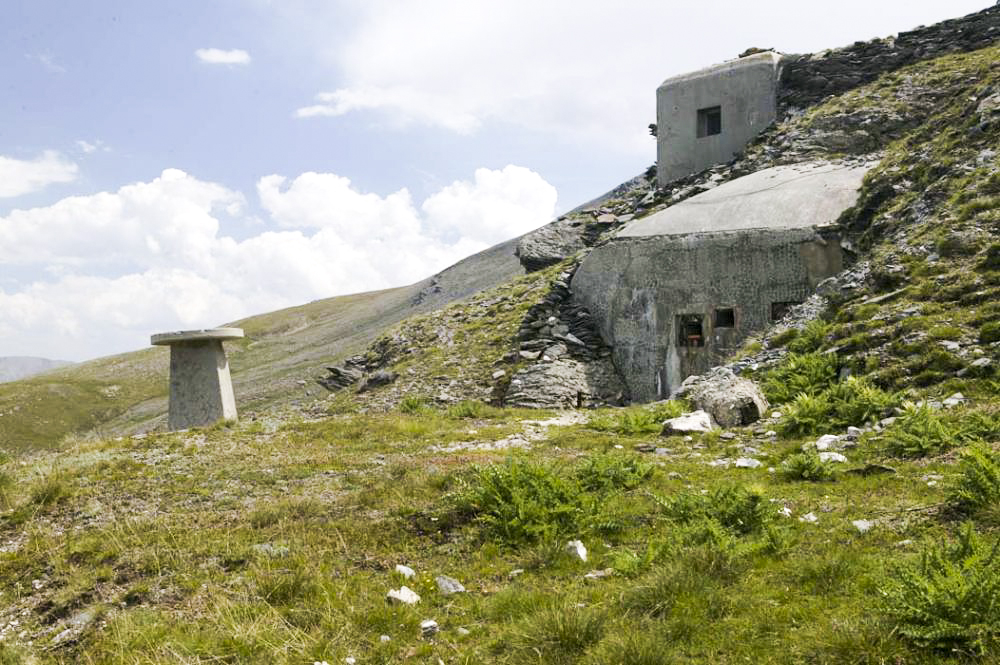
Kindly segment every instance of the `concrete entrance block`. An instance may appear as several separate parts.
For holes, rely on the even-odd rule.
[[[153,345],[170,346],[170,383],[168,427],[170,431],[213,424],[222,419],[237,419],[237,412],[228,362],[222,341],[243,338],[245,333],[240,328],[216,328],[204,330],[170,332],[153,335],[150,340]]]

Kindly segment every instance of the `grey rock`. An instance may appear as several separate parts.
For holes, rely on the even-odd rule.
[[[567,357],[562,357],[549,362],[533,364],[519,370],[514,376],[505,398],[506,403],[511,406],[534,408],[574,408],[622,404],[625,388],[612,362],[606,358],[585,361]]]
[[[876,522],[862,519],[852,521],[852,525],[862,534],[867,533],[871,528],[875,526]]]
[[[73,641],[80,637],[97,619],[99,614],[98,609],[93,607],[88,607],[72,615],[64,624],[65,628],[56,635],[52,641],[53,646],[62,645]]]
[[[568,553],[581,561],[586,562],[588,558],[588,553],[586,548],[580,540],[571,540],[566,544],[565,549]]]
[[[746,468],[753,469],[762,466],[762,463],[758,460],[751,458],[739,458],[735,460],[734,466],[738,468]]]
[[[602,570],[595,570],[588,573],[584,576],[585,579],[592,580],[597,580],[606,578],[614,575],[614,569],[610,568],[607,568]]]
[[[808,444],[804,444],[803,448],[811,447],[819,451],[826,451],[832,449],[836,449],[840,447],[841,437],[835,435],[827,434],[819,437],[811,446]]]
[[[953,408],[962,404],[966,402],[967,398],[961,393],[954,393],[954,394],[945,399],[943,402],[944,407],[949,408]]]
[[[583,237],[585,225],[580,219],[564,219],[550,223],[522,237],[517,245],[516,254],[526,270],[532,271],[541,269],[559,262],[586,247]]]
[[[755,382],[735,375],[731,370],[721,367],[702,375],[691,376],[684,380],[673,396],[687,398],[698,408],[709,413],[721,427],[733,427],[754,423],[767,413],[768,407],[767,400]]]
[[[252,549],[258,553],[273,558],[281,558],[287,556],[290,552],[289,546],[284,545],[275,545],[271,543],[261,543],[253,546]]]
[[[428,619],[420,622],[421,636],[427,638],[433,636],[439,632],[439,625],[434,619]]]
[[[384,385],[388,385],[398,379],[399,375],[398,373],[386,370],[377,370],[366,377],[358,388],[358,392],[362,393]]]
[[[672,419],[666,420],[663,424],[661,435],[669,435],[686,433],[691,432],[710,432],[715,428],[711,416],[704,411],[699,410]]]
[[[559,343],[551,346],[545,349],[542,354],[543,358],[548,358],[551,362],[568,354],[568,350],[565,344]]]
[[[420,596],[415,592],[404,585],[399,588],[401,589],[391,589],[387,594],[386,598],[388,602],[410,605],[414,605],[420,601]]]
[[[397,564],[395,567],[395,572],[401,575],[407,579],[412,579],[416,574],[414,570],[410,567],[402,564]]]
[[[467,591],[464,586],[456,579],[442,575],[438,575],[435,579],[439,592],[444,595],[450,595]]]

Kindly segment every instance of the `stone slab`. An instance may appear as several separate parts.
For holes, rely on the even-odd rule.
[[[244,338],[244,331],[239,328],[226,328],[221,328],[169,332],[151,335],[151,345],[170,345],[180,343],[205,341],[210,340],[230,340]]]

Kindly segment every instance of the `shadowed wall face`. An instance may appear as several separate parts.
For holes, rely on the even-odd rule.
[[[668,79],[657,90],[657,180],[661,187],[674,180],[701,171],[714,165],[727,162],[744,149],[751,139],[773,122],[776,116],[776,97],[781,56],[772,52],[753,55],[693,73]]]

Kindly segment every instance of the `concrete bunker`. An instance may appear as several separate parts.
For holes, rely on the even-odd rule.
[[[724,184],[671,207],[627,224],[610,242],[593,250],[577,269],[571,284],[574,299],[589,309],[604,340],[612,347],[614,363],[627,384],[632,400],[641,402],[665,398],[689,375],[703,373],[737,349],[748,334],[761,329],[812,294],[819,282],[843,269],[843,258],[836,218],[856,201],[862,178],[871,165],[812,163],[770,168]]]
[[[234,419],[238,418],[228,361],[222,344],[224,340],[244,338],[244,330],[237,328],[216,328],[204,330],[184,331],[156,334],[151,337],[151,345],[170,346],[170,379],[168,425],[170,431],[214,424],[223,419]]]
[[[751,55],[692,73],[666,79],[657,90],[657,180],[661,187],[674,180],[731,160],[760,132],[775,120],[782,55],[769,51]]]

